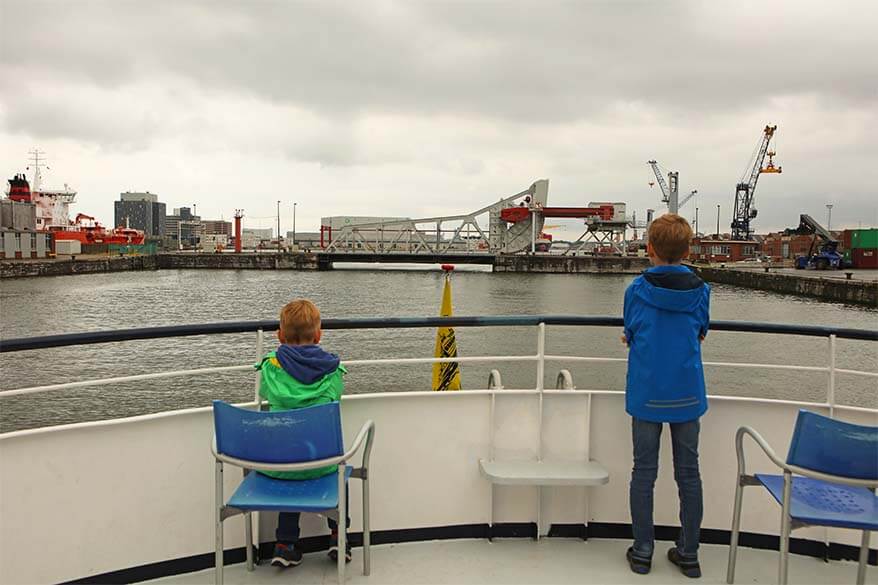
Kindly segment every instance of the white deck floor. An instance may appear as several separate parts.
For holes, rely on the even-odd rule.
[[[380,584],[462,584],[466,583],[483,584],[565,583],[578,584],[629,583],[639,584],[693,583],[725,583],[727,546],[704,545],[701,550],[702,578],[698,580],[686,579],[664,556],[671,543],[658,542],[651,574],[643,576],[630,573],[624,555],[629,543],[621,540],[582,540],[551,538],[537,542],[530,540],[456,540],[374,546],[372,550],[372,575],[363,577],[361,549],[354,549],[353,562],[348,565],[347,583]],[[230,584],[292,583],[298,585],[336,583],[336,568],[324,552],[305,555],[303,564],[285,570],[262,564],[249,574],[243,564],[225,567],[225,583]],[[789,582],[819,584],[855,582],[857,568],[854,562],[826,562],[810,557],[791,555]],[[740,548],[739,553],[736,583],[776,583],[778,552]],[[151,583],[213,583],[214,571],[209,570],[156,580]],[[866,583],[878,583],[878,568],[868,567]]]

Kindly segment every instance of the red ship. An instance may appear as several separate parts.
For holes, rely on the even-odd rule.
[[[143,231],[126,227],[118,227],[114,229],[108,229],[96,221],[94,217],[82,213],[78,214],[72,222],[69,218],[69,205],[74,203],[76,192],[65,186],[63,190],[45,190],[40,188],[40,151],[34,151],[34,187],[32,191],[25,174],[18,174],[8,180],[9,188],[7,195],[13,201],[32,203],[35,207],[35,226],[37,231],[50,232],[55,240],[77,240],[85,244],[143,244],[145,236]]]

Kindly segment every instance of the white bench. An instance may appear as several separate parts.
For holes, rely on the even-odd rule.
[[[603,465],[596,461],[583,462],[567,461],[492,461],[481,459],[479,463],[482,475],[496,485],[541,486],[597,486],[607,484],[609,480],[609,473]]]
[[[609,482],[609,473],[603,465],[595,460],[581,461],[541,459],[537,460],[507,460],[479,459],[480,474],[492,484],[492,501],[494,485],[514,486],[535,486],[539,488],[555,486],[573,486],[590,487],[604,485]],[[558,376],[556,384],[557,389],[574,390],[572,377],[568,370],[562,370]],[[493,370],[489,378],[489,386],[493,389],[502,389],[499,371]],[[537,508],[537,537],[539,540],[541,525],[541,517],[542,493],[539,489]],[[495,401],[496,396],[492,395],[491,406],[491,423],[492,427],[491,450],[493,458],[493,432]],[[540,397],[540,443],[542,436],[542,391]],[[491,528],[494,526],[493,504],[491,514]]]

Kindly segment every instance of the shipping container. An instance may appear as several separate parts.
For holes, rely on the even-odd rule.
[[[870,249],[860,248],[855,248],[852,252],[852,263],[854,268],[865,269],[878,269],[878,249],[874,248]]]
[[[845,229],[842,233],[842,238],[841,240],[843,250],[850,250],[851,248],[853,230],[849,229]]]
[[[55,251],[56,255],[68,255],[81,254],[81,242],[78,240],[55,240]]]
[[[853,230],[851,237],[851,249],[873,249],[878,248],[878,228],[871,228],[867,229],[861,229]]]

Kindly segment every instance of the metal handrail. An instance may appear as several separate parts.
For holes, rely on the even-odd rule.
[[[276,330],[279,325],[277,320],[226,322],[113,330],[0,340],[0,353],[57,347],[137,340],[204,335],[228,334]],[[456,327],[535,326],[541,323],[550,326],[578,326],[623,327],[622,317],[555,315],[533,315],[529,316],[478,316],[342,319],[327,319],[322,322],[323,329],[328,330]],[[709,329],[717,331],[782,334],[818,337],[828,337],[833,334],[838,338],[878,341],[878,331],[851,328],[733,321],[712,321]]]

